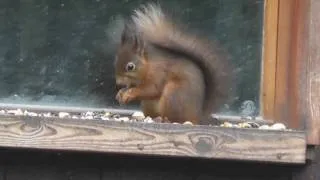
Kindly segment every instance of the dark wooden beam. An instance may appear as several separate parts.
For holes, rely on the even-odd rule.
[[[19,116],[0,116],[0,147],[34,148],[38,149],[67,150],[101,152],[120,153],[173,156],[194,157],[232,160],[255,161],[285,163],[305,163],[306,143],[304,132],[251,129],[229,128],[219,127],[150,123],[129,123],[112,121],[92,120],[83,120],[35,117]]]

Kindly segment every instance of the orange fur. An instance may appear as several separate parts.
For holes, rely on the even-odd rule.
[[[115,67],[117,84],[121,84],[128,87],[119,91],[116,97],[119,102],[125,104],[135,100],[141,101],[142,109],[145,115],[155,118],[159,116],[172,122],[180,122],[189,121],[199,125],[200,120],[209,116],[211,112],[216,110],[218,105],[226,99],[228,90],[228,74],[226,67],[217,54],[214,46],[197,36],[183,32],[165,15],[157,5],[149,4],[139,10],[135,10],[130,21],[126,22],[125,27],[122,33],[121,42],[116,55]]]

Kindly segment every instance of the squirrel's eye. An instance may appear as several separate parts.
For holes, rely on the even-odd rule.
[[[126,66],[126,70],[128,71],[132,71],[135,70],[135,64],[131,62],[129,62]]]

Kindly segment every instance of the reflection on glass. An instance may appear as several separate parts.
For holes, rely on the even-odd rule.
[[[76,0],[65,1],[47,0],[30,0],[26,1],[8,0],[2,0],[0,4],[0,103],[9,103],[55,105],[64,106],[99,107],[120,107],[114,98],[116,91],[113,76],[113,51],[107,47],[103,55],[99,52],[99,47],[108,44],[106,34],[110,25],[115,16],[119,14],[127,15],[131,10],[147,0],[130,1],[126,0]],[[199,29],[211,37],[215,37],[232,56],[232,61],[237,68],[235,85],[236,85],[235,101],[225,107],[224,113],[238,114],[242,113],[251,115],[259,111],[259,94],[263,14],[263,0],[205,0],[200,2],[192,0],[180,1],[176,0],[170,1],[159,1],[164,8],[168,8],[181,17],[183,21],[193,28]],[[137,108],[136,103],[124,108]]]

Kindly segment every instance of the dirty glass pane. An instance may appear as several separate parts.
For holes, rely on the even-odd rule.
[[[107,43],[106,32],[114,17],[119,14],[127,14],[145,0],[137,0],[133,1],[125,0],[1,0],[0,5],[0,103],[10,103],[48,105],[108,108],[112,107],[119,108],[118,104],[114,99],[116,92],[112,66],[113,54],[107,51],[103,57],[97,51],[97,47]],[[259,108],[259,94],[263,15],[263,0],[205,0],[201,1],[187,0],[163,0],[159,2],[165,7],[181,16],[183,21],[217,39],[232,56],[232,61],[237,68],[235,100],[223,109],[224,113],[255,113]],[[137,108],[136,103],[122,108]]]

